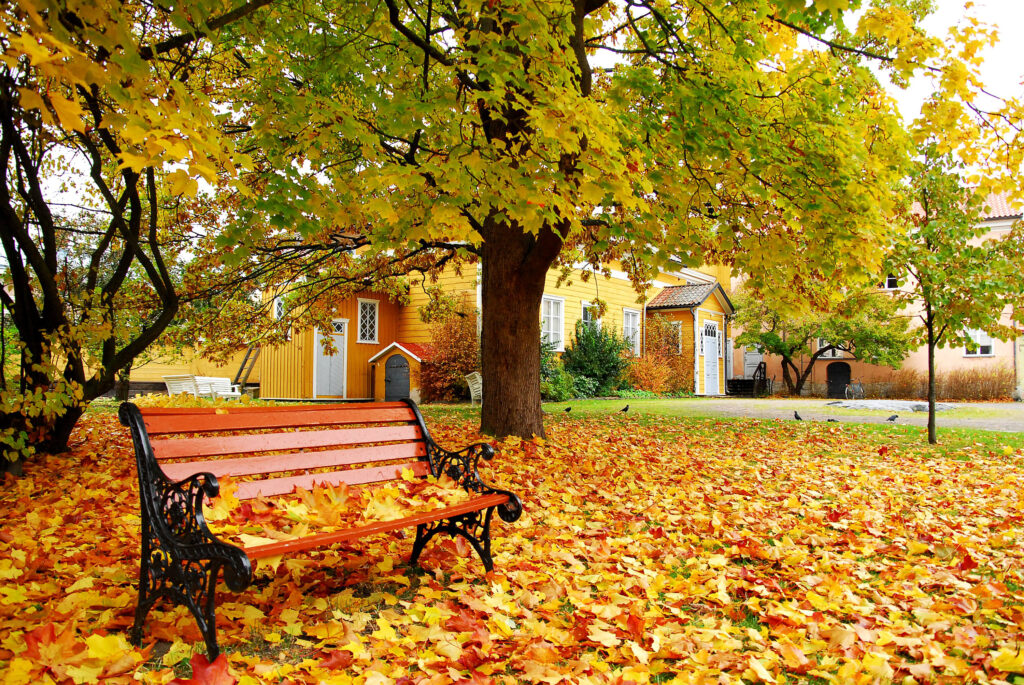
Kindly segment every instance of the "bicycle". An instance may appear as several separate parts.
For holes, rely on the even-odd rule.
[[[852,381],[846,384],[845,389],[845,395],[846,399],[864,399],[864,392],[862,383]]]

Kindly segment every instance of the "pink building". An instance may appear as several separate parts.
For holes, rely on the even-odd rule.
[[[862,388],[868,397],[914,395],[915,380],[927,379],[927,347],[921,347],[907,356],[899,371],[854,360],[849,353],[835,350],[816,362],[804,389],[804,393],[834,397],[844,397],[848,382],[856,389]],[[1024,335],[1012,341],[999,341],[980,331],[970,333],[978,346],[972,350],[961,347],[936,348],[936,372],[953,382],[989,383],[1012,374],[1016,400],[1024,397]],[[732,378],[750,378],[761,361],[766,363],[767,377],[774,380],[775,391],[783,390],[781,361],[771,355],[762,355],[756,350],[738,346],[734,351]],[[991,196],[988,201],[989,210],[984,217],[984,224],[988,229],[984,239],[998,239],[1007,235],[1014,223],[1022,218],[1021,213],[1009,207],[1006,196]],[[881,287],[894,293],[899,292],[900,275],[889,275]],[[943,390],[953,398],[957,388],[940,388],[940,394]],[[912,306],[906,312],[907,317],[917,317]],[[803,367],[810,359],[805,356],[797,363]],[[1004,313],[1005,322],[1009,322],[1010,310]],[[828,341],[819,341],[820,346],[826,346]],[[965,391],[963,397],[968,398],[972,395]]]

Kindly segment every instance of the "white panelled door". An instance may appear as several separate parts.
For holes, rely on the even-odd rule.
[[[319,332],[315,337],[315,360],[316,366],[314,396],[319,397],[323,396],[346,397],[347,325],[347,320],[333,320],[332,325],[332,340],[336,351],[333,355],[329,355],[324,352]]]
[[[719,395],[719,348],[720,342],[717,323],[705,322],[704,326],[703,341],[704,363],[704,395]]]

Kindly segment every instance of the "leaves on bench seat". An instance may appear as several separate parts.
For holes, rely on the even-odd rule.
[[[260,498],[241,501],[235,496],[240,481],[228,476],[220,478],[220,494],[215,501],[206,503],[204,514],[212,529],[223,540],[246,547],[251,547],[276,541],[297,539],[311,535],[355,528],[378,522],[395,521],[418,514],[446,508],[469,501],[473,496],[447,476],[419,478],[409,469],[404,469],[401,479],[362,487],[352,487],[345,483],[334,486],[325,484],[310,490],[298,488],[288,496]],[[276,567],[277,558],[263,560],[262,566]]]

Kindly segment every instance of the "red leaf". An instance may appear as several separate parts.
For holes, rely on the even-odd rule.
[[[972,570],[978,567],[978,565],[969,554],[966,553],[957,568],[962,571],[967,571]]]
[[[345,650],[334,650],[324,659],[320,661],[319,665],[325,669],[334,670],[340,670],[347,669],[354,661],[354,655],[351,651]]]
[[[888,453],[890,447],[886,446],[881,446],[883,447],[878,448],[878,455],[883,456]]]
[[[186,680],[178,678],[171,681],[171,685],[234,685],[236,680],[228,671],[228,664],[225,654],[220,654],[211,664],[205,655],[197,653],[193,655],[190,661],[193,673],[193,678]]]

